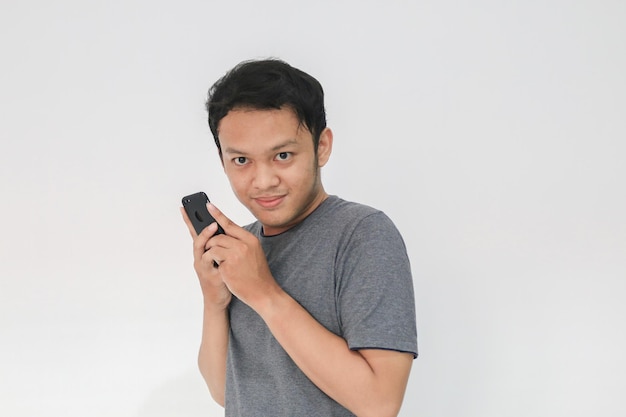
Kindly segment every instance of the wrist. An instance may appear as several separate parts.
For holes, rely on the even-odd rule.
[[[232,298],[232,294],[224,284],[220,282],[220,285],[214,285],[209,282],[201,282],[200,283],[204,306],[204,309],[213,312],[225,311],[228,307]]]
[[[212,297],[206,297],[206,295],[203,299],[203,306],[205,313],[216,314],[226,313],[230,302],[230,297],[226,300],[222,299],[216,300]]]
[[[263,297],[259,297],[253,308],[267,323],[271,322],[276,317],[284,318],[289,316],[284,315],[284,311],[288,308],[290,300],[294,299],[279,286],[277,285],[269,291],[265,293]]]

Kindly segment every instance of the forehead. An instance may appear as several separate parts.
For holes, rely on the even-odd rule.
[[[233,148],[240,150],[250,147],[257,149],[264,148],[271,148],[282,142],[289,140],[299,142],[303,139],[313,140],[307,129],[302,127],[294,111],[288,108],[262,110],[241,108],[231,110],[220,122],[218,132],[220,143],[224,151]]]

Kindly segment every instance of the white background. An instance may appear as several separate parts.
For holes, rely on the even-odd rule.
[[[201,325],[201,298],[191,263],[190,239],[178,211],[181,196],[203,189],[235,221],[246,224],[252,218],[235,200],[224,176],[205,120],[204,103],[207,88],[228,69],[243,59],[277,56],[314,75],[326,87],[328,120],[335,133],[335,151],[323,175],[328,192],[384,209],[404,234],[414,271],[420,347],[401,416],[626,416],[626,325],[626,180],[626,3],[622,1],[308,1],[31,1],[1,0],[0,11],[0,416],[219,416],[223,413],[210,399],[195,365]]]

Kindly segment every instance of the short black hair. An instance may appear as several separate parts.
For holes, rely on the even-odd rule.
[[[273,58],[271,59],[243,61],[228,72],[209,89],[206,107],[208,114],[208,123],[221,156],[221,147],[218,136],[218,127],[221,120],[233,109],[242,108],[262,110],[289,108],[293,110],[300,124],[308,129],[313,138],[316,153],[321,132],[326,128],[326,117],[324,105],[324,93],[321,84],[313,77],[281,60]]]

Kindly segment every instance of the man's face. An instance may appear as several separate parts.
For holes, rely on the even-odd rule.
[[[263,225],[265,235],[276,235],[296,225],[312,212],[327,196],[322,186],[320,178],[320,169],[328,160],[332,146],[332,133],[328,128],[321,133],[317,156],[314,150],[312,135],[308,130],[300,125],[292,109],[285,108],[278,110],[259,110],[241,109],[231,110],[219,123],[219,138],[222,151],[222,160],[225,172],[237,197]]]

